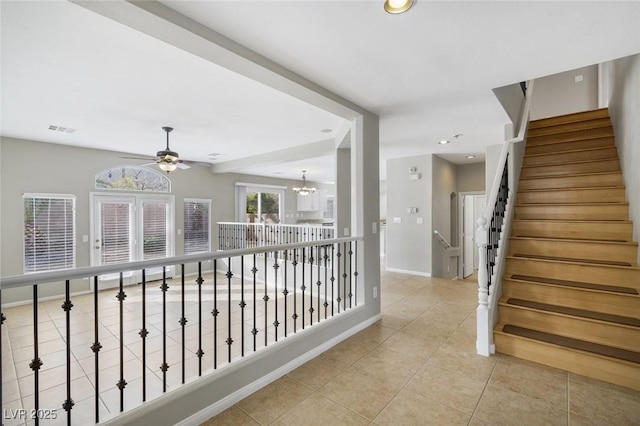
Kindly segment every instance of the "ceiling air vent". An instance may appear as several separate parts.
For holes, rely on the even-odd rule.
[[[66,127],[51,125],[49,125],[49,130],[65,133],[74,133],[77,129]]]

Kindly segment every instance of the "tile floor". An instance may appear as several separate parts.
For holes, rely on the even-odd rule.
[[[396,273],[382,272],[382,318],[377,323],[346,340],[206,422],[205,426],[222,425],[494,425],[640,425],[640,392],[631,390],[504,355],[497,355],[487,358],[475,354],[475,314],[477,291],[475,279],[459,281],[414,277]]]
[[[485,424],[640,425],[640,393],[616,386],[502,355],[485,358],[475,354],[475,314],[477,291],[475,280],[453,281],[417,277],[382,271],[381,297],[383,317],[378,322],[238,403],[205,424],[209,425],[330,424],[398,425],[453,424],[481,425]],[[27,367],[32,357],[33,315],[31,305],[3,310],[8,318],[2,328],[2,373],[4,425],[25,425],[25,421],[6,419],[11,410],[34,407],[33,372]],[[95,386],[95,365],[90,346],[94,339],[92,295],[73,298],[72,335],[72,364],[73,424],[93,424]],[[66,394],[65,322],[60,299],[39,304],[39,330],[40,352],[44,365],[40,373],[40,408],[59,407]],[[119,392],[113,385],[119,378],[119,307],[112,291],[100,292],[99,334],[103,348],[100,354],[99,379],[101,421],[113,416],[119,411]],[[125,409],[141,404],[142,379],[140,331],[141,299],[139,287],[128,289],[124,305],[124,349],[126,388]],[[158,368],[162,361],[162,310],[158,292],[149,296],[147,307],[149,337],[147,341],[147,401],[162,393],[162,375]],[[167,360],[171,366],[167,373],[168,391],[181,382],[181,345],[179,284],[170,282],[167,307]],[[195,285],[187,285],[186,374],[188,380],[197,376],[197,360],[193,354],[198,347],[197,307]],[[241,292],[235,281],[230,297],[221,297],[218,325],[218,366],[227,362],[226,332],[228,325],[227,299],[232,299],[231,322],[234,332],[241,329],[238,302]],[[203,372],[211,371],[214,327],[208,308],[203,313],[203,347],[205,351]],[[245,311],[245,334],[253,327],[253,307],[250,302]],[[265,319],[265,303],[260,300],[255,309],[258,329]],[[270,341],[275,339],[274,333],[261,330],[256,344],[264,346],[264,335]],[[272,297],[267,306],[268,323],[272,323],[276,298]],[[61,424],[66,422],[63,410],[57,409],[58,418],[41,424]],[[240,339],[234,338],[232,357],[240,354]],[[246,339],[245,351],[253,350],[253,339]],[[290,333],[293,326],[290,317],[287,322]]]

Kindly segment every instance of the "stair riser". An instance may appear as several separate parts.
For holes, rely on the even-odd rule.
[[[519,186],[520,191],[543,189],[558,189],[581,188],[589,187],[591,188],[600,187],[623,186],[622,174],[618,172],[610,173],[594,175],[574,176],[553,177],[549,178],[525,179],[520,181]]]
[[[607,108],[600,109],[569,114],[541,119],[533,120],[529,123],[529,129],[553,126],[569,123],[573,123],[592,120],[609,117],[608,110]]]
[[[600,118],[570,123],[557,124],[552,126],[528,128],[528,137],[533,137],[563,133],[581,130],[591,129],[611,126],[611,122],[608,116],[604,118]]]
[[[601,243],[597,242],[579,242],[559,240],[525,240],[511,238],[509,244],[509,251],[510,255],[528,255],[558,257],[574,259],[584,259],[601,261],[622,262],[626,262],[631,266],[635,264],[637,259],[637,246],[633,244]]]
[[[514,336],[496,332],[494,336],[496,348],[498,352],[572,372],[581,375],[613,383],[633,389],[640,390],[640,368],[632,363],[624,362],[591,355],[581,352]]]
[[[617,324],[598,321],[591,321],[576,317],[558,315],[546,312],[500,304],[499,309],[500,322],[566,337],[577,339],[633,351],[640,351],[640,329],[633,327],[625,327]]]
[[[603,138],[599,138],[587,139],[576,141],[560,142],[543,144],[531,145],[527,143],[525,150],[526,155],[548,154],[587,149],[615,147],[615,141],[613,137],[605,137]]]
[[[511,235],[515,237],[519,236],[526,237],[555,238],[604,240],[615,241],[632,241],[632,223],[600,222],[571,222],[549,221],[513,221],[512,226]]]
[[[506,279],[503,282],[502,298],[513,298],[545,303],[579,309],[583,309],[602,313],[632,317],[640,317],[640,296],[634,296],[622,294],[587,290],[583,289],[542,284],[530,282],[513,281]]]
[[[522,167],[520,178],[523,179],[535,177],[544,177],[563,176],[588,173],[611,172],[620,172],[620,164],[618,159],[611,160],[605,160],[592,162],[565,164],[544,166]]]
[[[590,139],[606,137],[613,137],[614,135],[613,130],[611,126],[596,128],[548,135],[534,136],[533,137],[527,136],[527,145],[531,144],[532,145],[563,142],[584,140],[585,139]]]
[[[562,280],[578,281],[595,284],[630,287],[640,291],[640,270],[626,267],[610,267],[602,265],[575,264],[540,260],[534,260],[519,258],[508,258],[505,266],[507,275],[523,275]]]
[[[608,159],[617,159],[618,157],[617,149],[614,147],[594,150],[576,151],[562,153],[543,155],[528,155],[523,158],[523,166],[534,166],[558,164],[564,164],[568,162],[587,161],[592,161]]]
[[[563,190],[544,191],[522,192],[518,193],[518,202],[527,204],[534,203],[614,203],[625,203],[626,197],[624,188],[602,188],[600,189],[585,189]]]
[[[614,220],[624,221],[629,219],[628,209],[628,205],[624,204],[618,205],[585,206],[557,205],[536,205],[516,206],[515,213],[516,219],[582,220]]]

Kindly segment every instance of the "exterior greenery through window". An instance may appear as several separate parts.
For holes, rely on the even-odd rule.
[[[184,199],[184,253],[189,254],[205,252],[211,251],[210,240],[210,212],[211,200],[197,199]]]
[[[280,211],[280,194],[273,192],[248,192],[246,198],[246,205],[247,223],[279,223],[280,219],[279,215]]]
[[[75,268],[75,197],[71,195],[24,194],[24,273]]]

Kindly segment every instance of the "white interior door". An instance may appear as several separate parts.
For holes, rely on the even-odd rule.
[[[102,195],[92,194],[92,218],[91,239],[93,243],[91,260],[93,266],[117,264],[168,257],[173,255],[173,197],[163,196],[142,196]],[[100,288],[107,288],[119,285],[119,273],[100,276]],[[123,274],[125,286],[141,281],[141,271],[130,271]],[[162,278],[162,267],[146,270],[146,279],[150,281]],[[172,275],[173,269],[168,269],[168,276]]]
[[[465,278],[473,273],[474,269],[475,246],[474,242],[475,238],[474,233],[475,231],[474,196],[470,195],[465,195],[462,200],[463,204],[463,277]]]

